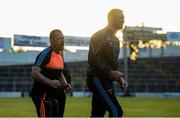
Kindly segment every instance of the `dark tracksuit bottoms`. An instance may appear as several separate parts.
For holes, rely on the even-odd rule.
[[[122,117],[123,113],[123,111],[120,105],[119,104],[114,92],[112,85],[112,81],[107,79],[108,83],[103,81],[106,79],[108,78],[102,78],[95,76],[91,76],[93,77],[88,77],[87,82],[88,87],[89,87],[91,92],[93,93],[92,100],[92,108],[91,117],[102,117],[104,116],[106,111],[110,112],[109,113],[109,117]],[[100,80],[105,79],[102,81]]]

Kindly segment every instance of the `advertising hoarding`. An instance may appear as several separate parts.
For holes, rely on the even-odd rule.
[[[14,35],[14,45],[17,46],[28,46],[41,47],[45,47],[49,46],[49,38],[47,37],[34,36],[22,35]]]
[[[180,32],[167,32],[167,40],[170,41],[180,41]]]
[[[0,48],[5,49],[10,49],[11,47],[12,42],[11,44],[11,38],[4,37],[0,37]]]
[[[42,47],[46,47],[50,45],[49,38],[49,37],[32,36],[23,35],[14,35],[14,45],[17,46],[27,46]],[[64,42],[65,44],[65,46],[89,46],[89,41],[90,41],[88,37],[84,37],[70,36],[65,36]]]

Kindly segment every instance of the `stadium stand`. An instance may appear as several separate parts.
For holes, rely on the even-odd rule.
[[[180,64],[180,57],[164,57],[162,58],[140,58],[135,61],[129,60],[128,61],[128,74],[129,92],[133,93],[138,92],[179,92],[180,90],[180,68],[179,70]],[[21,92],[24,94],[29,94],[33,81],[30,76],[30,75],[32,64],[27,64],[29,65],[16,65],[0,66],[0,91],[3,92],[13,91],[16,92],[16,91]],[[87,61],[79,62],[69,62],[67,63],[71,72],[72,80],[73,91],[88,91],[86,85],[86,71],[88,66]],[[120,61],[120,66],[122,70],[123,73],[124,70],[124,63],[122,59]],[[119,84],[115,84],[115,90],[120,93]]]

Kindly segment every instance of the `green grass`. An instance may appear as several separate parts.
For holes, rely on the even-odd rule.
[[[167,116],[172,117],[179,116],[180,118],[180,99],[178,98],[137,98],[131,97],[133,98],[123,97],[118,97],[119,101],[124,111],[124,116],[129,117],[154,117],[152,116],[159,117],[163,117]],[[10,117],[14,116],[19,117],[31,117],[36,116],[36,113],[34,105],[32,102],[31,98],[0,98],[0,117]],[[81,116],[86,117],[90,116],[91,108],[91,98],[87,97],[76,97],[74,98],[68,97],[66,102],[67,102],[64,116],[66,117],[70,117],[74,116],[79,117]]]

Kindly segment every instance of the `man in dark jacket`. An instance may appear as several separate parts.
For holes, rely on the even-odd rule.
[[[114,81],[118,81],[119,82],[122,89],[126,89],[127,88],[127,84],[122,77],[123,75],[118,69],[118,57],[120,48],[119,45],[119,40],[115,35],[118,30],[122,29],[124,22],[124,18],[123,11],[119,9],[112,9],[108,14],[108,25],[104,28],[95,33],[91,38],[90,43],[89,49],[88,60],[89,67],[87,73],[87,83],[89,90],[93,93],[92,100],[92,106],[91,117],[103,117],[106,111],[108,111],[110,117],[120,117],[123,115],[123,111],[115,95],[112,82]]]

